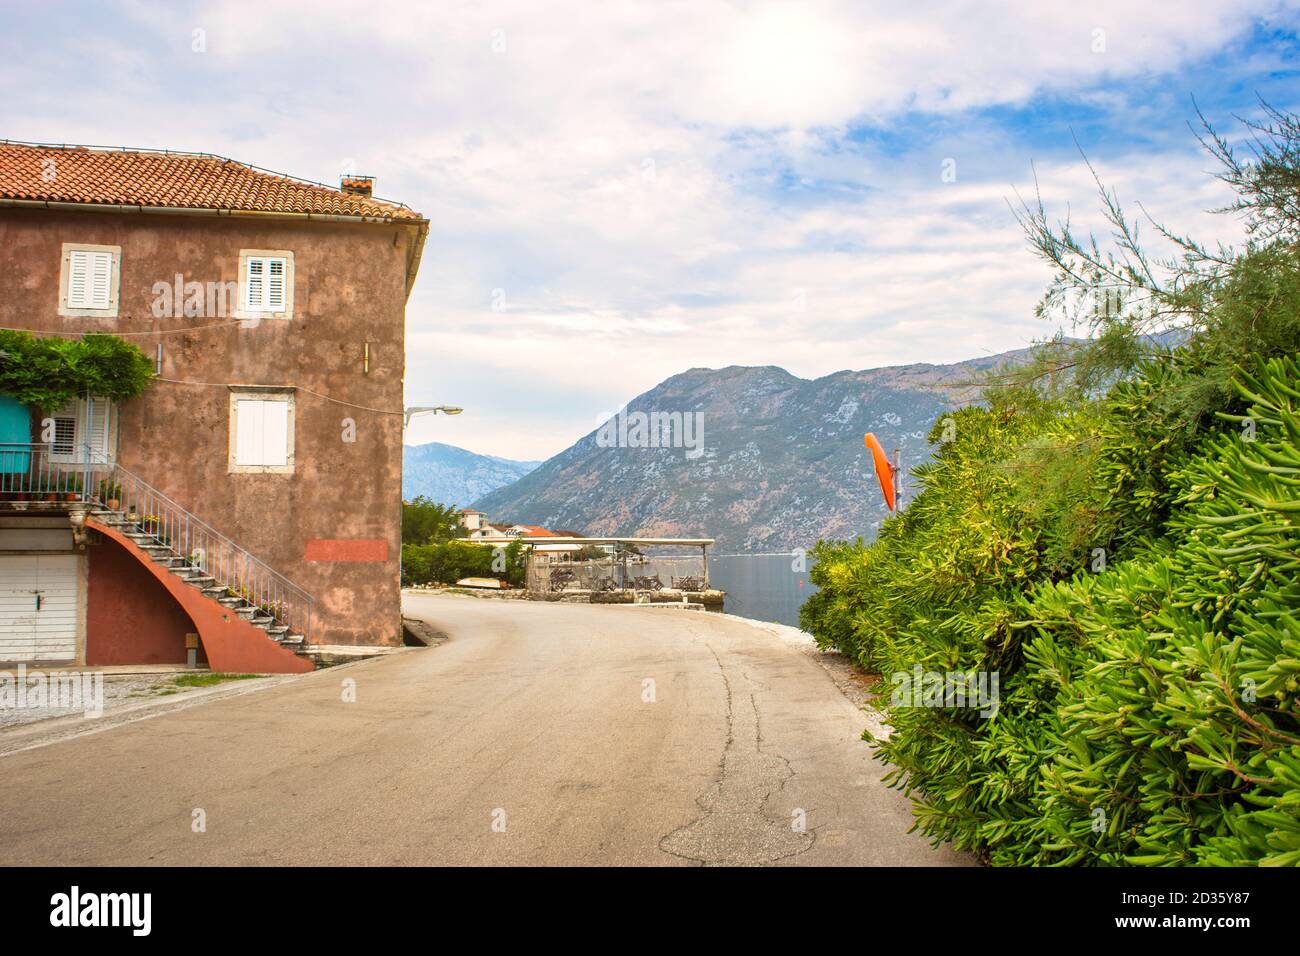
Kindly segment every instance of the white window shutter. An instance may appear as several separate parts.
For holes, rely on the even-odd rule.
[[[85,437],[81,440],[89,446],[90,462],[112,462],[111,431],[112,407],[110,401],[100,398],[94,398],[88,401],[82,400],[86,408],[80,420],[85,423]],[[84,453],[84,449],[78,448],[79,453]]]
[[[236,462],[241,465],[260,465],[263,442],[263,402],[259,400],[242,399],[237,402],[236,442]]]
[[[285,401],[267,401],[262,403],[263,409],[263,459],[260,464],[271,466],[283,466],[287,464],[288,436],[288,414],[289,404]]]
[[[268,274],[266,304],[267,309],[271,311],[283,311],[285,306],[286,261],[281,258],[267,259],[267,268]]]
[[[244,308],[249,311],[278,313],[286,311],[288,296],[292,293],[287,284],[291,281],[288,258],[272,256],[247,256],[245,260],[244,291]]]
[[[67,292],[67,304],[70,309],[109,309],[112,305],[112,277],[114,257],[113,252],[101,251],[76,250],[69,253]]]
[[[111,293],[113,256],[112,252],[95,252],[90,254],[89,308],[96,309],[108,309],[111,305]]]
[[[69,254],[68,271],[67,298],[68,308],[85,308],[89,297],[90,274],[89,259],[89,253],[81,251],[74,251]]]
[[[289,430],[289,402],[283,400],[239,399],[236,403],[236,464],[243,466],[284,466],[288,464]]]
[[[248,309],[255,310],[262,309],[266,290],[265,273],[266,260],[259,257],[248,257],[247,262],[247,274],[245,278],[245,304]]]

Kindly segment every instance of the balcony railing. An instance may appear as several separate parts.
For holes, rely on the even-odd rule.
[[[114,513],[130,533],[147,536],[152,542],[167,547],[189,567],[211,577],[232,596],[274,617],[292,633],[303,634],[304,643],[313,643],[313,598],[302,589],[164,494],[118,464],[106,460],[87,445],[75,450],[56,444],[24,444],[0,443],[0,505],[29,502],[81,503]]]

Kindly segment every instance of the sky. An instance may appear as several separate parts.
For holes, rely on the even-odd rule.
[[[1283,109],[1300,106],[1300,0],[1059,2],[1044,0],[779,3],[712,0],[341,3],[330,0],[217,0],[193,3],[0,3],[0,139],[200,150],[331,185],[347,170],[376,176],[376,195],[405,202],[432,222],[419,277],[407,307],[407,405],[460,404],[464,415],[413,418],[407,444],[439,441],[511,459],[543,459],[562,450],[636,395],[686,368],[773,364],[808,379],[842,370],[921,362],[946,363],[1022,347],[1057,330],[1033,312],[1051,271],[1030,254],[1008,203],[1038,188],[1050,211],[1085,227],[1097,223],[1095,187],[1080,150],[1119,197],[1180,232],[1236,242],[1241,228],[1231,217],[1209,213],[1228,197],[1189,127],[1197,109],[1235,137],[1234,115],[1258,115],[1260,96]]]

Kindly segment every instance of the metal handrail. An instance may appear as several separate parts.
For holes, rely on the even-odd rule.
[[[230,596],[238,597],[312,643],[314,600],[310,594],[154,487],[116,462],[111,462],[87,444],[75,455],[70,447],[51,443],[35,444],[0,443],[0,498],[28,498],[32,496],[94,504],[121,516],[129,526],[184,559],[185,567],[214,578],[213,586],[224,587]]]

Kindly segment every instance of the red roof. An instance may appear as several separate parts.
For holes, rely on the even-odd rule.
[[[380,200],[271,172],[210,154],[29,144],[0,140],[0,199],[192,209],[216,209],[237,212],[289,213],[358,217],[423,222],[422,216],[401,204]]]
[[[553,532],[540,526],[526,525],[519,525],[517,526],[524,529],[523,537],[558,537]]]

